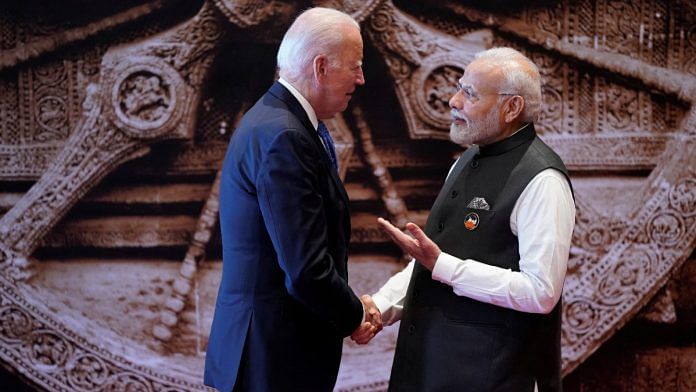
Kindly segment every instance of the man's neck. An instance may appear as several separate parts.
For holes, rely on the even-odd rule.
[[[292,83],[280,76],[279,81],[282,85],[286,87],[290,92],[299,102],[307,114],[311,123],[316,130],[318,126],[318,119],[312,103],[307,95],[300,90]]]
[[[519,123],[515,125],[515,129],[508,137],[512,136],[517,133],[519,132],[530,124],[531,123]]]
[[[500,140],[497,141],[506,139],[512,136],[520,131],[525,128],[528,124],[529,123],[517,122],[513,124],[511,123],[504,133],[505,136],[499,139]]]

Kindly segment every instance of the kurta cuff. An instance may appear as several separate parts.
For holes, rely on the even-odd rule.
[[[432,271],[432,278],[437,281],[444,283],[452,287],[452,278],[455,272],[456,266],[463,261],[455,257],[444,252],[441,252],[440,256],[438,257]]]
[[[376,306],[379,310],[381,314],[385,313],[392,305],[389,300],[384,297],[378,293],[377,293],[372,296],[372,299]]]

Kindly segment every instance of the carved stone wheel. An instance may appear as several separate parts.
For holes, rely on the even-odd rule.
[[[18,10],[0,8],[0,45],[0,300],[0,362],[39,390],[89,391],[94,390],[163,391],[202,390],[202,366],[221,268],[217,228],[217,171],[238,117],[273,81],[275,48],[284,30],[305,2],[206,0],[176,17],[173,3],[145,0],[114,6],[83,25],[20,19]],[[687,1],[648,1],[519,2],[498,0],[483,8],[464,1],[326,0],[313,3],[345,9],[360,21],[366,43],[365,68],[367,83],[348,111],[328,124],[336,140],[344,179],[353,204],[353,249],[350,260],[350,281],[357,293],[372,293],[404,264],[374,222],[377,216],[423,224],[430,206],[458,149],[447,141],[448,103],[457,78],[476,52],[492,46],[512,45],[536,61],[544,78],[544,111],[537,125],[543,139],[561,155],[572,173],[578,215],[563,298],[563,370],[567,375],[639,313],[661,312],[667,319],[676,317],[670,292],[662,289],[693,252],[696,239],[696,65],[696,6]],[[337,389],[347,391],[385,390],[398,328],[392,325],[365,348],[346,340]]]

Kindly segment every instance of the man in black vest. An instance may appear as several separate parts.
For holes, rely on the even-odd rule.
[[[533,391],[536,383],[539,391],[557,391],[562,389],[560,374],[560,344],[561,296],[574,224],[575,208],[567,171],[561,159],[536,136],[533,123],[540,111],[541,101],[540,75],[534,63],[518,51],[508,48],[495,48],[479,53],[467,67],[450,102],[453,121],[450,132],[451,141],[469,147],[453,166],[432,208],[424,232],[411,222],[406,225],[410,237],[380,217],[379,223],[402,249],[415,258],[405,269],[393,277],[372,298],[386,325],[401,320],[389,390],[394,391]]]

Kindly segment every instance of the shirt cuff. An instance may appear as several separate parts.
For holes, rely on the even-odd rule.
[[[462,260],[446,253],[445,252],[441,252],[433,268],[432,273],[432,277],[433,279],[446,284],[452,286],[452,278],[455,272],[456,267],[462,262]]]

